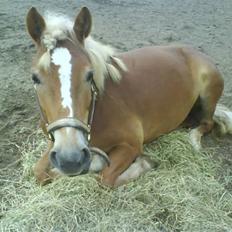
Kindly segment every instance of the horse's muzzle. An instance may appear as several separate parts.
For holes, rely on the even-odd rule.
[[[89,170],[90,165],[91,161],[91,154],[88,148],[85,148],[81,150],[67,151],[52,150],[50,153],[50,160],[53,166],[58,169],[63,173],[70,176],[84,174],[88,172]]]

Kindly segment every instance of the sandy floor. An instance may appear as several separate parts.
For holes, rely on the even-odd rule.
[[[232,108],[232,82],[231,78],[232,72],[232,46],[231,42],[232,32],[231,26],[232,16],[232,0],[197,0],[193,1],[189,0],[146,0],[142,1],[136,0],[91,0],[65,1],[57,0],[55,4],[52,0],[31,1],[23,0],[12,1],[2,1],[0,15],[1,22],[0,27],[1,52],[0,63],[0,168],[5,167],[19,158],[18,152],[18,148],[23,141],[37,128],[37,123],[39,116],[33,92],[32,83],[30,77],[30,69],[31,57],[35,50],[30,39],[25,30],[25,16],[28,9],[32,6],[36,6],[39,11],[43,12],[50,9],[67,14],[72,18],[76,15],[81,6],[85,5],[89,7],[92,12],[94,23],[94,29],[92,34],[100,41],[111,44],[121,51],[148,45],[155,45],[175,43],[182,43],[191,45],[211,56],[223,74],[225,81],[225,90],[221,101],[228,106]],[[222,170],[231,172],[232,162],[231,154],[232,148],[231,138],[227,137],[226,139],[217,141],[209,138],[206,143],[218,149],[219,155],[223,157],[225,161]]]

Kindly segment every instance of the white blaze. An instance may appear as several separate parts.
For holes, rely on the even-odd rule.
[[[61,98],[63,107],[66,108],[66,106],[69,110],[69,117],[73,117],[72,103],[71,92],[71,71],[72,67],[71,62],[71,55],[68,49],[66,48],[56,48],[53,53],[52,56],[52,61],[55,65],[59,65],[59,69],[58,70],[61,88]]]

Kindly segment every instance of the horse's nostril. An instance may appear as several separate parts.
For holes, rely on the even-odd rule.
[[[90,159],[90,150],[87,148],[85,148],[82,150],[83,154],[83,163],[84,163]]]

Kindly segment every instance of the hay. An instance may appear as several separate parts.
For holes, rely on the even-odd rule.
[[[189,143],[186,131],[175,131],[158,139],[145,148],[146,152],[152,157],[160,162],[158,169],[148,172],[137,180],[114,190],[107,189],[100,187],[92,175],[79,176],[72,178],[62,178],[44,187],[39,187],[35,182],[31,172],[32,165],[45,146],[45,141],[41,139],[22,148],[23,162],[21,172],[16,174],[18,178],[5,180],[0,191],[1,201],[1,218],[0,231],[51,231],[55,232],[68,231],[97,231],[102,232],[115,231],[119,232],[124,231],[128,232],[133,231],[186,231],[197,232],[201,231],[208,232],[231,231],[232,225],[232,196],[224,187],[225,183],[221,183],[215,178],[220,162],[212,158],[213,152],[209,151],[198,153],[194,151]]]

